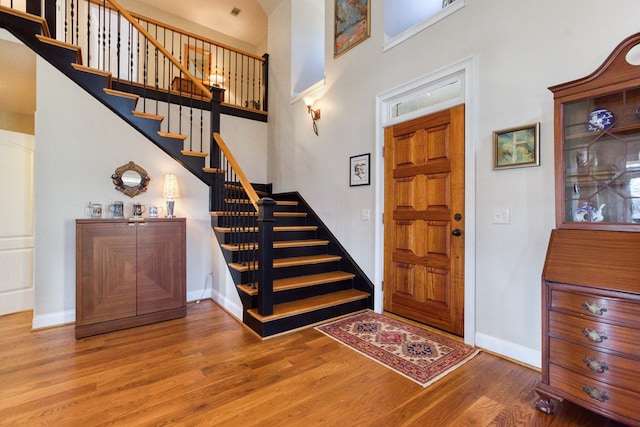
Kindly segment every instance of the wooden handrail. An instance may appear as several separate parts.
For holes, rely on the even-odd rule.
[[[234,157],[222,138],[219,133],[215,132],[213,136],[217,144],[231,166],[250,200],[257,213],[259,211],[258,206],[259,198],[251,183],[242,170],[239,164]]]
[[[196,86],[198,90],[202,91],[206,95],[202,97],[208,101],[212,99],[211,93],[207,87],[205,87],[203,83],[190,73],[186,67],[182,64],[163,46],[142,26],[134,19],[132,15],[115,0],[107,0],[110,4],[148,40],[174,65]]]

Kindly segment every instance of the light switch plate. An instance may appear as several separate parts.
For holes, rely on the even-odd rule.
[[[510,224],[510,209],[508,208],[494,208],[493,211],[492,219],[492,223],[497,224]]]

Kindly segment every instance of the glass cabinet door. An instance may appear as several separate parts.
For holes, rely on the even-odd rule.
[[[632,89],[569,103],[562,104],[564,183],[564,222],[571,223],[633,224],[640,223],[640,89]]]

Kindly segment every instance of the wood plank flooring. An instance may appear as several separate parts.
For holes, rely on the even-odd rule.
[[[189,304],[187,318],[76,340],[72,325],[37,331],[30,331],[32,312],[26,312],[0,317],[0,426],[136,426],[140,425],[231,426],[543,426],[613,427],[619,425],[566,402],[561,403],[554,416],[545,415],[533,409],[538,372],[483,352],[460,368],[431,386],[424,388],[309,328],[262,341],[210,300]]]

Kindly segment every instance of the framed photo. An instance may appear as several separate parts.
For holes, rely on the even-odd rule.
[[[494,146],[494,170],[512,168],[535,166],[540,165],[539,154],[539,131],[540,123],[498,131],[493,132]]]
[[[350,157],[350,167],[349,171],[350,181],[350,186],[370,185],[370,153],[364,154]]]
[[[366,39],[370,36],[370,0],[335,0],[334,35],[334,58],[336,58]]]
[[[189,72],[199,79],[207,82],[209,79],[211,68],[211,62],[210,53],[193,45],[185,44],[184,49],[184,57],[185,65]]]

